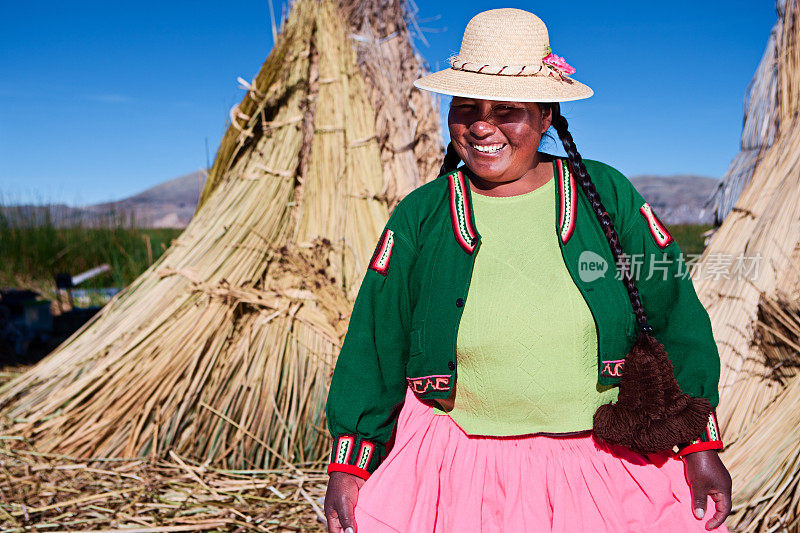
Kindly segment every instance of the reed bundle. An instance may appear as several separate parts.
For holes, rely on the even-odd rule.
[[[796,257],[792,257],[800,241],[800,116],[800,45],[800,7],[797,0],[786,1],[781,33],[777,38],[779,91],[775,108],[780,128],[772,145],[764,150],[750,180],[732,211],[718,229],[695,267],[708,273],[720,256],[751,258],[750,265],[756,265],[759,269],[751,275],[700,276],[694,279],[698,294],[709,311],[722,362],[720,420],[728,443],[737,439],[783,389],[780,385],[763,378],[769,371],[760,352],[752,346],[753,326],[757,317],[758,303],[762,294],[771,294],[778,288],[790,293],[800,280]]]
[[[424,61],[412,46],[413,33],[409,26],[417,29],[417,37],[424,39],[416,23],[415,14],[407,11],[408,2],[401,0],[339,0],[340,13],[349,23],[350,39],[356,51],[356,56],[375,115],[375,138],[380,149],[383,172],[383,187],[377,197],[392,207],[411,190],[434,177],[441,161],[442,143],[437,109],[431,95],[413,88],[413,81],[425,73]],[[248,92],[243,101],[231,110],[231,127],[223,138],[218,155],[210,172],[200,199],[200,206],[224,178],[239,153],[247,149],[247,140],[258,135],[260,131],[268,131],[275,125],[263,120],[265,102],[253,88],[253,84],[239,79]],[[275,60],[272,54],[267,60],[260,75],[259,86],[269,86],[279,72],[268,65]]]
[[[29,449],[11,449],[0,443],[0,527],[6,533],[32,531],[123,531],[134,532],[246,531],[272,532],[301,531],[325,531],[320,499],[325,491],[328,476],[322,471],[296,468],[269,470],[221,470],[197,463],[173,453],[166,459],[141,458],[133,459],[91,459],[83,461],[59,455],[39,453]]]
[[[800,1],[789,0],[778,2],[780,18],[752,85],[761,95],[750,94],[750,109],[756,114],[747,117],[742,150],[751,150],[752,170],[731,168],[742,173],[728,182],[736,202],[692,271],[698,294],[709,312],[721,359],[720,402],[718,413],[727,447],[722,456],[734,479],[734,512],[727,523],[735,531],[800,532],[800,489],[800,376],[797,372],[800,344],[800,316],[797,303],[800,292]],[[741,256],[757,267],[745,273],[719,269],[721,260],[730,261]],[[736,199],[736,182],[747,184]],[[745,147],[744,138],[749,138],[755,143]],[[718,273],[707,276],[709,269]]]
[[[764,355],[764,363],[771,368],[765,378],[782,386],[782,391],[751,425],[749,429],[724,452],[723,458],[732,473],[734,489],[734,513],[727,523],[734,531],[763,532],[800,532],[800,416],[800,335],[800,306],[797,293],[791,295],[778,291],[774,297],[762,297],[759,307],[759,317],[755,327],[756,346]]]
[[[353,30],[351,37],[356,48],[358,61],[368,86],[368,92],[376,114],[376,132],[381,150],[384,184],[382,192],[392,206],[409,192],[435,176],[441,163],[442,143],[438,113],[433,106],[430,93],[412,90],[413,82],[424,74],[423,61],[410,44],[413,34],[424,40],[415,18],[415,11],[407,11],[407,6],[413,8],[413,2],[402,0],[380,0],[368,2],[361,0],[342,0],[343,9],[349,16],[350,25]]]
[[[343,11],[329,0],[297,0],[275,46],[241,103],[234,109],[196,214],[187,228],[155,264],[109,303],[96,317],[39,364],[0,388],[0,412],[5,434],[26,439],[43,452],[79,457],[165,456],[170,451],[217,468],[269,468],[322,461],[329,447],[323,412],[329,379],[347,324],[351,304],[389,210],[375,115]]]

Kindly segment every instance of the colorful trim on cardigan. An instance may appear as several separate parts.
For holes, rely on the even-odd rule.
[[[602,361],[602,366],[601,375],[607,377],[621,377],[622,371],[624,366],[625,360],[621,359],[622,360],[606,360]]]
[[[357,439],[356,435],[350,434],[344,434],[335,439],[331,454],[330,462],[327,469],[328,473],[337,471],[344,472],[356,475],[364,479],[368,479],[370,475],[370,468],[374,469],[375,467],[372,463],[378,447],[376,443],[363,438],[361,439],[358,453],[355,457],[355,464],[351,463]]]
[[[575,228],[577,203],[575,181],[569,170],[568,165],[563,163],[561,159],[557,159],[560,198],[559,201],[559,232],[562,242],[566,244],[573,233]]]
[[[332,457],[330,463],[349,464],[355,443],[355,437],[351,435],[341,435],[338,439],[334,447]]]
[[[467,253],[472,254],[476,247],[477,233],[472,225],[471,216],[471,207],[469,207],[467,185],[463,173],[459,171],[448,174],[451,216],[451,219],[455,236],[458,243]]]
[[[664,248],[672,242],[673,238],[664,226],[656,216],[651,207],[646,201],[640,208],[639,210],[647,222],[649,231],[656,243],[660,248]]]
[[[718,423],[713,410],[708,419],[707,426],[699,438],[686,445],[679,446],[680,450],[676,453],[682,456],[694,452],[712,449],[720,449],[724,448]]]
[[[375,448],[374,444],[366,440],[362,440],[359,452],[357,458],[357,462],[356,467],[366,470],[374,453]]]
[[[343,472],[355,475],[365,480],[367,480],[370,476],[369,471],[365,470],[353,465],[347,464],[342,464],[332,463],[328,465],[327,472],[329,475],[332,472]]]
[[[387,275],[389,264],[394,243],[393,231],[387,228],[386,227],[377,245],[369,264],[369,268],[384,276]]]
[[[430,391],[448,391],[450,388],[450,375],[430,375],[432,376],[427,376],[412,378],[406,378],[412,391],[418,394],[423,394]]]

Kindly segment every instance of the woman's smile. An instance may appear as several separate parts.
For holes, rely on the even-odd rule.
[[[494,157],[498,156],[501,150],[508,145],[505,143],[482,144],[474,143],[470,143],[469,145],[482,156]]]

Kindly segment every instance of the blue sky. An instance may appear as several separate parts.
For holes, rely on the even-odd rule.
[[[253,79],[272,46],[268,0],[103,2],[86,0],[78,2],[0,2],[0,202],[58,202],[80,205],[121,198],[205,166],[207,142],[212,160],[225,128],[229,109],[243,97],[235,78]],[[584,157],[606,161],[628,175],[689,173],[720,177],[737,151],[742,121],[742,97],[760,58],[776,14],[771,0],[731,0],[651,2],[632,1],[506,2],[490,6],[473,0],[426,2],[417,0],[418,14],[428,45],[418,41],[418,48],[434,69],[446,67],[446,58],[458,51],[464,26],[474,14],[489,7],[517,7],[535,12],[548,24],[552,49],[578,69],[574,77],[595,90],[593,98],[561,106]],[[274,0],[276,16],[280,17],[281,2]]]

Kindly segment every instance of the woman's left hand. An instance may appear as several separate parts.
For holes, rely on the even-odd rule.
[[[705,514],[707,498],[709,495],[715,503],[716,513],[705,525],[706,530],[711,530],[721,525],[730,513],[732,508],[731,489],[732,485],[731,476],[720,459],[716,450],[706,450],[687,454],[684,459],[686,477],[691,488],[694,516],[701,520]]]

